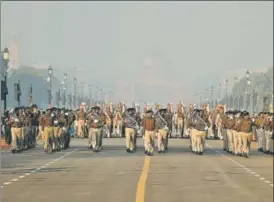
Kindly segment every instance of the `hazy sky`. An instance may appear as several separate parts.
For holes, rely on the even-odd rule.
[[[229,70],[253,68],[264,66],[271,66],[273,62],[273,2],[155,2],[76,2],[2,2],[1,15],[1,48],[10,44],[12,33],[16,32],[20,40],[20,62],[25,64],[40,63],[49,64],[62,71],[68,71],[69,75],[73,74],[72,68],[77,67],[86,70],[78,72],[78,76],[82,76],[84,82],[96,78],[114,81],[123,80],[125,75],[142,77],[143,60],[150,58],[162,67],[162,73],[157,73],[157,69],[154,76],[162,78],[165,73],[175,81],[182,81],[187,89],[186,93],[189,97],[191,91],[203,89],[205,85],[218,84],[220,75]]]

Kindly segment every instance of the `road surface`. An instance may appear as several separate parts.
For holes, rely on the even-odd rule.
[[[198,156],[191,153],[188,148],[189,140],[175,139],[170,140],[168,154],[156,154],[151,157],[145,157],[143,149],[143,139],[138,139],[138,151],[133,154],[126,153],[124,146],[124,139],[104,139],[104,147],[102,153],[94,153],[87,148],[87,140],[72,139],[70,149],[50,155],[44,153],[41,147],[18,154],[12,154],[8,152],[2,152],[1,157],[2,161],[1,192],[2,202],[13,202],[17,201],[24,202],[85,202],[89,201],[106,202],[221,202],[241,202],[245,201],[252,202],[268,202],[273,201],[273,157],[253,151],[249,159],[232,156],[221,151],[221,141],[209,140],[204,155]]]

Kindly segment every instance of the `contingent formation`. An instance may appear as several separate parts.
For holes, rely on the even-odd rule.
[[[143,137],[145,154],[150,156],[154,154],[155,150],[159,153],[164,153],[168,151],[168,139],[173,137],[189,139],[189,146],[192,152],[199,155],[203,155],[206,140],[211,138],[223,140],[223,150],[237,156],[242,156],[247,158],[250,154],[250,146],[255,138],[258,140],[258,151],[268,154],[273,154],[273,113],[263,112],[256,114],[250,114],[246,111],[231,110],[227,111],[225,106],[220,104],[215,109],[209,109],[209,106],[205,104],[199,109],[194,105],[190,105],[186,107],[181,103],[173,107],[172,103],[168,103],[165,107],[159,104],[151,105],[146,104],[142,111],[139,105],[135,103],[128,107],[125,103],[98,105],[89,107],[82,103],[78,110],[73,110],[53,108],[43,111],[38,109],[36,105],[29,107],[20,107],[5,113],[5,117],[2,118],[2,122],[5,123],[5,132],[7,140],[11,146],[11,152],[19,152],[36,146],[38,137],[43,137],[44,141],[44,148],[45,152],[50,153],[69,148],[71,135],[77,138],[88,138],[88,147],[95,152],[100,152],[103,148],[103,137],[109,138],[116,137],[120,138],[125,137],[126,152],[133,153],[136,151],[136,141],[138,136]]]

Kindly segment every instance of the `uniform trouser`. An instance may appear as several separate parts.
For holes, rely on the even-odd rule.
[[[177,121],[177,129],[176,127],[177,131],[176,129],[177,135],[181,136],[183,134],[184,126],[184,122],[183,118],[178,118]]]
[[[256,131],[258,142],[258,149],[263,149],[264,148],[265,140],[265,132],[263,128],[258,128],[260,129],[256,129]]]
[[[253,137],[253,133],[251,131],[250,133],[240,132],[239,135],[241,136],[242,140],[242,149],[243,153],[247,154],[248,156],[250,152],[250,145]]]
[[[22,128],[12,127],[11,130],[11,134],[12,138],[11,147],[12,150],[18,150],[22,149],[22,145],[20,144],[22,141]]]
[[[35,144],[36,144],[36,140],[38,127],[36,126],[32,126],[31,131],[32,142]]]
[[[134,150],[135,146],[135,139],[136,137],[135,132],[136,130],[132,128],[125,128],[125,136],[126,144],[126,148],[131,150],[132,151]]]
[[[214,136],[213,128],[213,124],[210,124],[210,126],[208,130],[208,136]]]
[[[270,146],[271,140],[270,142],[272,133],[271,131],[266,131],[266,129],[264,134],[265,136],[265,144],[264,151],[270,151]]]
[[[64,148],[64,131],[62,127],[59,127],[59,129],[57,135],[57,139],[58,145],[60,148]],[[67,128],[66,131],[67,133]]]
[[[27,143],[26,141],[27,146],[33,146],[34,141],[33,140],[32,131],[32,127],[26,127],[25,132],[26,130]]]
[[[108,120],[106,123],[106,131],[107,137],[110,137],[111,133],[111,125],[112,125],[111,121]]]
[[[26,148],[27,148],[29,139],[28,130],[28,128],[26,127],[22,127],[22,131],[21,129],[22,133],[23,141],[23,147]]]
[[[54,127],[53,128],[53,139],[54,147],[53,145],[54,148],[53,149],[59,148],[58,138],[59,130],[60,132],[60,127],[58,126]]]
[[[84,138],[84,134],[83,131],[84,133],[83,129],[85,124],[85,121],[83,120],[78,120],[78,121],[77,136],[82,138],[83,136]]]
[[[47,149],[49,144],[49,138],[53,139],[53,135],[54,131],[53,133],[53,127],[45,127],[44,130],[44,148]]]
[[[43,133],[42,126],[39,125],[38,129],[39,127],[38,131],[39,130],[38,134],[36,138],[36,141],[37,143],[40,138],[43,140],[44,140]]]
[[[95,149],[100,149],[102,146],[102,128],[90,128],[89,135],[89,146],[92,146],[94,150]]]
[[[242,138],[239,132],[238,132],[234,130],[232,130],[234,139],[234,142],[235,154],[242,154],[242,144],[243,146],[242,142]]]
[[[227,129],[226,131],[228,143],[227,146],[228,146],[228,150],[231,152],[235,152],[234,143],[234,135],[232,130],[231,129]]]
[[[144,139],[145,139],[144,143],[145,141],[145,150],[149,152],[153,152],[154,141],[155,131],[151,131],[145,130]]]
[[[206,131],[200,131],[196,129],[192,129],[192,133],[191,135],[194,140],[191,142],[193,143],[192,147],[194,150],[192,151],[199,152],[203,152],[204,148],[203,143],[204,140],[206,135]]]
[[[120,120],[121,121],[117,121],[115,125],[115,134],[121,137],[122,135],[122,121]]]
[[[193,142],[192,135],[192,129],[190,128],[188,128],[186,129],[188,134],[191,148],[192,148],[193,143],[192,140]]]
[[[157,144],[158,142],[157,147],[158,145],[158,151],[165,151],[166,147],[165,148],[165,143],[168,137],[167,138],[168,134],[168,131],[164,129],[159,129],[158,131],[158,135],[157,140],[158,138]]]
[[[218,126],[217,130],[218,128],[218,137],[220,138],[224,138],[225,134],[225,130],[224,130],[223,126]]]

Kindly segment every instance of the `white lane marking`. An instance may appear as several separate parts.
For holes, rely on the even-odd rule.
[[[43,168],[45,168],[45,167],[58,161],[69,155],[78,150],[79,149],[75,149],[75,150],[65,153],[64,155],[50,162],[48,162],[42,166],[20,176],[17,178],[23,179],[23,178],[39,171]],[[20,179],[15,178],[10,181],[2,183],[4,184],[0,186],[2,187],[0,188],[3,188],[5,184],[6,185],[12,184],[12,182],[15,182],[19,180]]]
[[[266,179],[262,177],[258,174],[250,169],[239,163],[232,159],[222,152],[217,151],[212,147],[206,143],[206,146],[214,151],[219,155],[226,158],[227,159],[231,161],[240,167],[244,169],[251,174],[257,177],[261,180],[267,184],[269,184],[271,185],[269,186],[273,187],[273,185],[274,184],[270,184],[272,182],[266,180]]]

